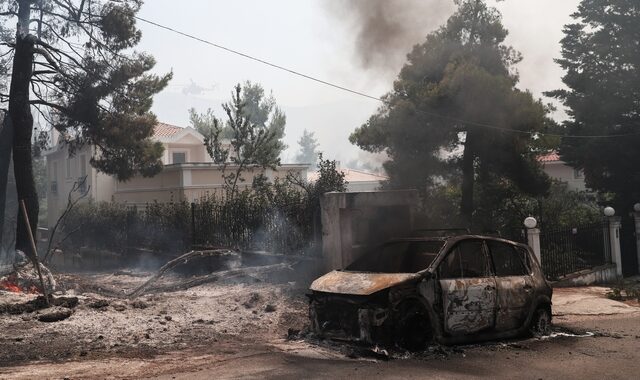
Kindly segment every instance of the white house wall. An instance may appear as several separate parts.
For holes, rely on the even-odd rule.
[[[71,158],[68,157],[68,148],[64,146],[57,151],[48,154],[46,158],[48,183],[47,190],[47,220],[48,226],[54,225],[62,211],[66,208],[68,201],[68,196],[72,189],[74,184],[81,178],[83,165],[84,163],[84,174],[87,175],[86,185],[94,188],[93,173],[94,169],[90,166],[91,150],[89,147],[85,147],[80,150]]]
[[[576,171],[571,167],[560,161],[544,163],[543,166],[544,171],[552,178],[560,181],[566,183],[569,190],[578,191],[582,191],[586,190],[586,188],[583,175],[579,176],[576,176]]]

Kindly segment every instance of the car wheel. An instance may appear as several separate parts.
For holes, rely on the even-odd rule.
[[[549,308],[538,308],[534,314],[530,327],[530,332],[533,336],[538,337],[548,335],[550,334],[551,324],[551,314]]]
[[[395,339],[398,346],[410,351],[418,351],[423,350],[432,339],[431,325],[427,314],[423,307],[419,305],[411,304],[399,309],[396,320]]]

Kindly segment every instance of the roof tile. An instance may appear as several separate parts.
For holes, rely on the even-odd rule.
[[[538,161],[543,163],[548,162],[556,162],[561,161],[560,157],[557,151],[553,151],[546,154],[539,155],[537,158]]]
[[[154,130],[153,137],[157,138],[166,137],[171,137],[183,130],[183,128],[176,126],[164,123],[158,122],[154,128]]]

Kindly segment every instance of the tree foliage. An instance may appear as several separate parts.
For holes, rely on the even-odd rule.
[[[156,64],[152,56],[142,53],[125,53],[137,45],[141,38],[141,32],[136,28],[135,17],[143,2],[139,0],[128,0],[116,2],[91,0],[65,1],[3,0],[0,4],[4,17],[2,39],[4,54],[14,55],[20,39],[27,42],[28,54],[33,57],[33,70],[28,78],[31,97],[29,101],[33,108],[61,134],[62,141],[71,145],[72,150],[87,143],[99,146],[99,152],[90,162],[100,170],[124,180],[136,174],[153,175],[161,169],[160,159],[162,147],[149,139],[157,121],[150,111],[153,95],[165,88],[171,74],[159,76],[148,73]],[[20,12],[31,14],[27,25],[22,25],[27,34],[21,37],[20,30],[12,34],[9,27],[15,24]],[[14,64],[13,71],[25,69]],[[1,97],[7,101],[7,94]]]
[[[282,141],[286,119],[284,113],[275,105],[275,101],[272,95],[264,99],[264,91],[260,85],[246,82],[244,86],[237,84],[233,91],[231,101],[221,105],[227,116],[225,124],[216,118],[210,109],[204,115],[198,115],[194,110],[190,111],[191,115],[192,125],[205,132],[205,145],[214,162],[223,165],[223,175],[226,187],[232,196],[237,194],[239,184],[246,182],[243,173],[256,167],[273,169],[280,164],[280,154],[286,147]]]
[[[414,46],[391,91],[384,98],[385,103],[368,121],[351,135],[350,140],[365,150],[373,152],[386,151],[391,159],[384,165],[393,187],[417,187],[425,196],[444,182],[457,182],[461,188],[460,211],[468,223],[475,208],[473,200],[474,183],[494,183],[516,187],[526,194],[540,194],[547,190],[549,182],[536,160],[532,144],[532,134],[543,131],[548,127],[547,108],[527,91],[517,89],[518,76],[513,66],[522,59],[520,54],[503,42],[508,33],[502,25],[500,13],[480,0],[458,0],[458,9],[443,27],[428,35],[424,43]]]
[[[71,153],[84,144],[91,144],[97,147],[90,163],[99,170],[125,180],[139,173],[148,176],[161,171],[162,146],[150,140],[157,119],[150,111],[153,95],[163,90],[172,74],[158,76],[148,73],[155,65],[154,58],[144,53],[130,52],[141,40],[141,33],[136,27],[135,16],[142,4],[142,0],[122,0],[117,2],[104,0],[0,0],[0,13],[3,17],[0,26],[0,55],[4,60],[6,74],[11,78],[8,95],[6,85],[0,86],[0,101],[8,102],[9,116],[14,126],[13,152],[18,196],[26,202],[33,231],[38,218],[37,194],[34,179],[31,146],[33,130],[32,108],[60,133],[62,142],[69,144]],[[27,235],[19,222],[16,246],[28,252]]]
[[[319,151],[318,150],[319,144],[315,136],[315,132],[310,132],[305,129],[303,132],[303,134],[298,141],[299,151],[296,156],[296,162],[301,163],[307,163],[311,165],[311,168],[316,168],[317,164]]]
[[[601,138],[563,138],[560,154],[565,162],[584,171],[587,186],[596,190],[614,193],[619,207],[627,209],[640,200],[640,124],[640,106],[638,90],[640,86],[640,49],[638,45],[640,33],[640,2],[627,0],[583,0],[574,14],[575,23],[566,25],[564,30],[565,36],[562,41],[562,58],[557,61],[566,72],[562,80],[569,89],[553,91],[549,94],[561,100],[568,109],[570,119],[565,125],[569,135],[590,135],[594,136],[627,135],[623,137]]]

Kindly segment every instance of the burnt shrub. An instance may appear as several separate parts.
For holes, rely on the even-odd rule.
[[[242,191],[228,192],[225,197],[205,196],[191,203],[184,201],[161,203],[155,202],[135,206],[112,202],[88,203],[80,204],[71,210],[62,223],[63,248],[72,250],[84,247],[124,253],[142,249],[157,252],[177,253],[193,249],[221,247],[239,249],[260,250],[273,252],[306,254],[316,252],[320,241],[317,236],[320,231],[320,196],[326,192],[346,190],[344,175],[336,169],[336,161],[323,160],[320,155],[318,180],[310,184],[304,179],[290,176],[272,181],[261,175],[256,176],[251,187]]]

